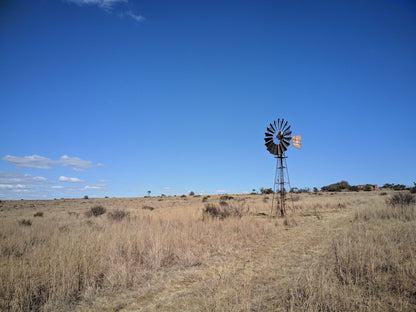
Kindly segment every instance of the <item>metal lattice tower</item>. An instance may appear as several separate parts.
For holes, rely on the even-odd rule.
[[[290,182],[287,168],[285,152],[290,144],[290,140],[292,140],[292,145],[300,150],[301,146],[301,136],[298,135],[291,137],[292,132],[290,129],[290,125],[282,119],[279,119],[270,124],[265,133],[265,144],[269,152],[274,155],[277,160],[274,184],[273,191],[274,191],[271,210],[271,216],[276,210],[276,214],[280,210],[281,217],[286,214],[285,199],[285,195],[286,191],[285,187],[285,183],[289,183],[289,191],[290,189]],[[286,170],[287,182],[285,182],[285,172]]]

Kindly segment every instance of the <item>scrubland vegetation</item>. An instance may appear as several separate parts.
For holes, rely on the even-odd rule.
[[[293,203],[288,201],[288,216],[284,218],[269,217],[272,195],[232,195],[147,198],[64,199],[49,201],[1,201],[0,209],[0,311],[7,311],[228,311],[414,311],[416,306],[416,211],[414,195],[407,191],[388,191],[296,194]]]

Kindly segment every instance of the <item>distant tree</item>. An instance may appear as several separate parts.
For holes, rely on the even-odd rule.
[[[189,194],[189,196],[194,196],[196,194],[192,191],[190,191]]]
[[[313,192],[316,193],[319,191],[317,187],[313,187]]]
[[[260,187],[260,193],[263,194],[272,194],[274,193],[272,189],[273,188],[267,188],[267,189],[262,187],[261,189]]]
[[[358,186],[354,185],[352,186],[350,186],[350,191],[354,191],[358,192],[359,190]]]
[[[410,189],[410,193],[416,193],[416,182],[413,182],[414,186],[411,188]]]
[[[148,197],[150,197],[151,191],[149,190],[146,192],[148,193]]]
[[[364,191],[372,191],[373,190],[373,186],[370,184],[366,184],[364,187]]]
[[[327,186],[323,186],[321,189],[322,191],[337,192],[344,190],[350,190],[350,186],[348,182],[346,181],[341,181]]]

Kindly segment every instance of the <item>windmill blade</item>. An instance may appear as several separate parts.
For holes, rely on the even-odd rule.
[[[266,145],[265,146],[268,148],[273,145],[275,144],[272,142],[268,142],[264,144]]]
[[[285,129],[288,123],[288,122],[287,120],[282,129]]]
[[[281,155],[282,154],[282,150],[280,144],[277,146],[278,150],[278,155]]]
[[[283,126],[284,119],[282,119],[279,125],[279,132],[282,128],[282,124]]]
[[[287,149],[287,148],[284,144],[281,143],[281,147],[284,153]]]
[[[277,130],[276,121],[272,122],[274,123],[275,130],[276,128]]]
[[[268,131],[271,133],[275,133],[275,130],[273,130],[268,127],[267,130]]]
[[[272,131],[275,131],[275,128],[274,128],[272,123],[270,123],[270,128],[274,130]]]
[[[282,134],[285,136],[290,136],[292,133],[292,131],[287,131],[289,132]]]
[[[273,142],[273,139],[271,138],[264,138],[264,140],[266,143],[271,142]]]
[[[276,145],[274,145],[272,150],[272,154],[275,155],[279,154],[278,153],[278,146]]]
[[[284,131],[284,133],[289,131],[289,130],[291,126],[289,125]]]
[[[285,147],[289,146],[290,145],[289,141],[287,141],[284,139],[281,141]]]
[[[271,133],[265,132],[265,136],[268,137],[273,137],[273,134]]]

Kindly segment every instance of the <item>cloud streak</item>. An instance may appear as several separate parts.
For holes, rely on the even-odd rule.
[[[77,157],[70,157],[66,155],[61,156],[59,160],[53,160],[42,156],[36,155],[20,157],[16,156],[6,155],[2,159],[16,166],[29,168],[42,169],[53,169],[55,165],[60,165],[66,167],[70,166],[73,167],[77,167],[76,171],[83,171],[79,168],[90,168],[94,166],[92,162],[87,160],[83,160]],[[100,166],[103,164],[99,164]]]
[[[74,177],[70,177],[60,176],[58,180],[59,182],[63,182],[78,183],[83,183],[86,182],[78,178]]]
[[[131,18],[137,22],[143,22],[147,19],[145,17],[139,14],[135,14],[132,10],[127,10],[125,5],[128,5],[129,0],[65,0],[66,2],[71,3],[77,4],[79,6],[96,6],[106,11],[107,12],[112,13],[117,5],[120,11],[117,15],[122,18],[125,16],[127,16]]]
[[[101,8],[108,10],[112,10],[115,5],[118,4],[122,3],[126,3],[129,1],[127,0],[65,0],[68,2],[74,3],[80,6],[85,5],[95,5]]]
[[[23,167],[41,169],[52,169],[52,165],[56,162],[52,160],[38,155],[19,157],[9,155],[5,155],[2,159],[13,164],[13,165]]]

